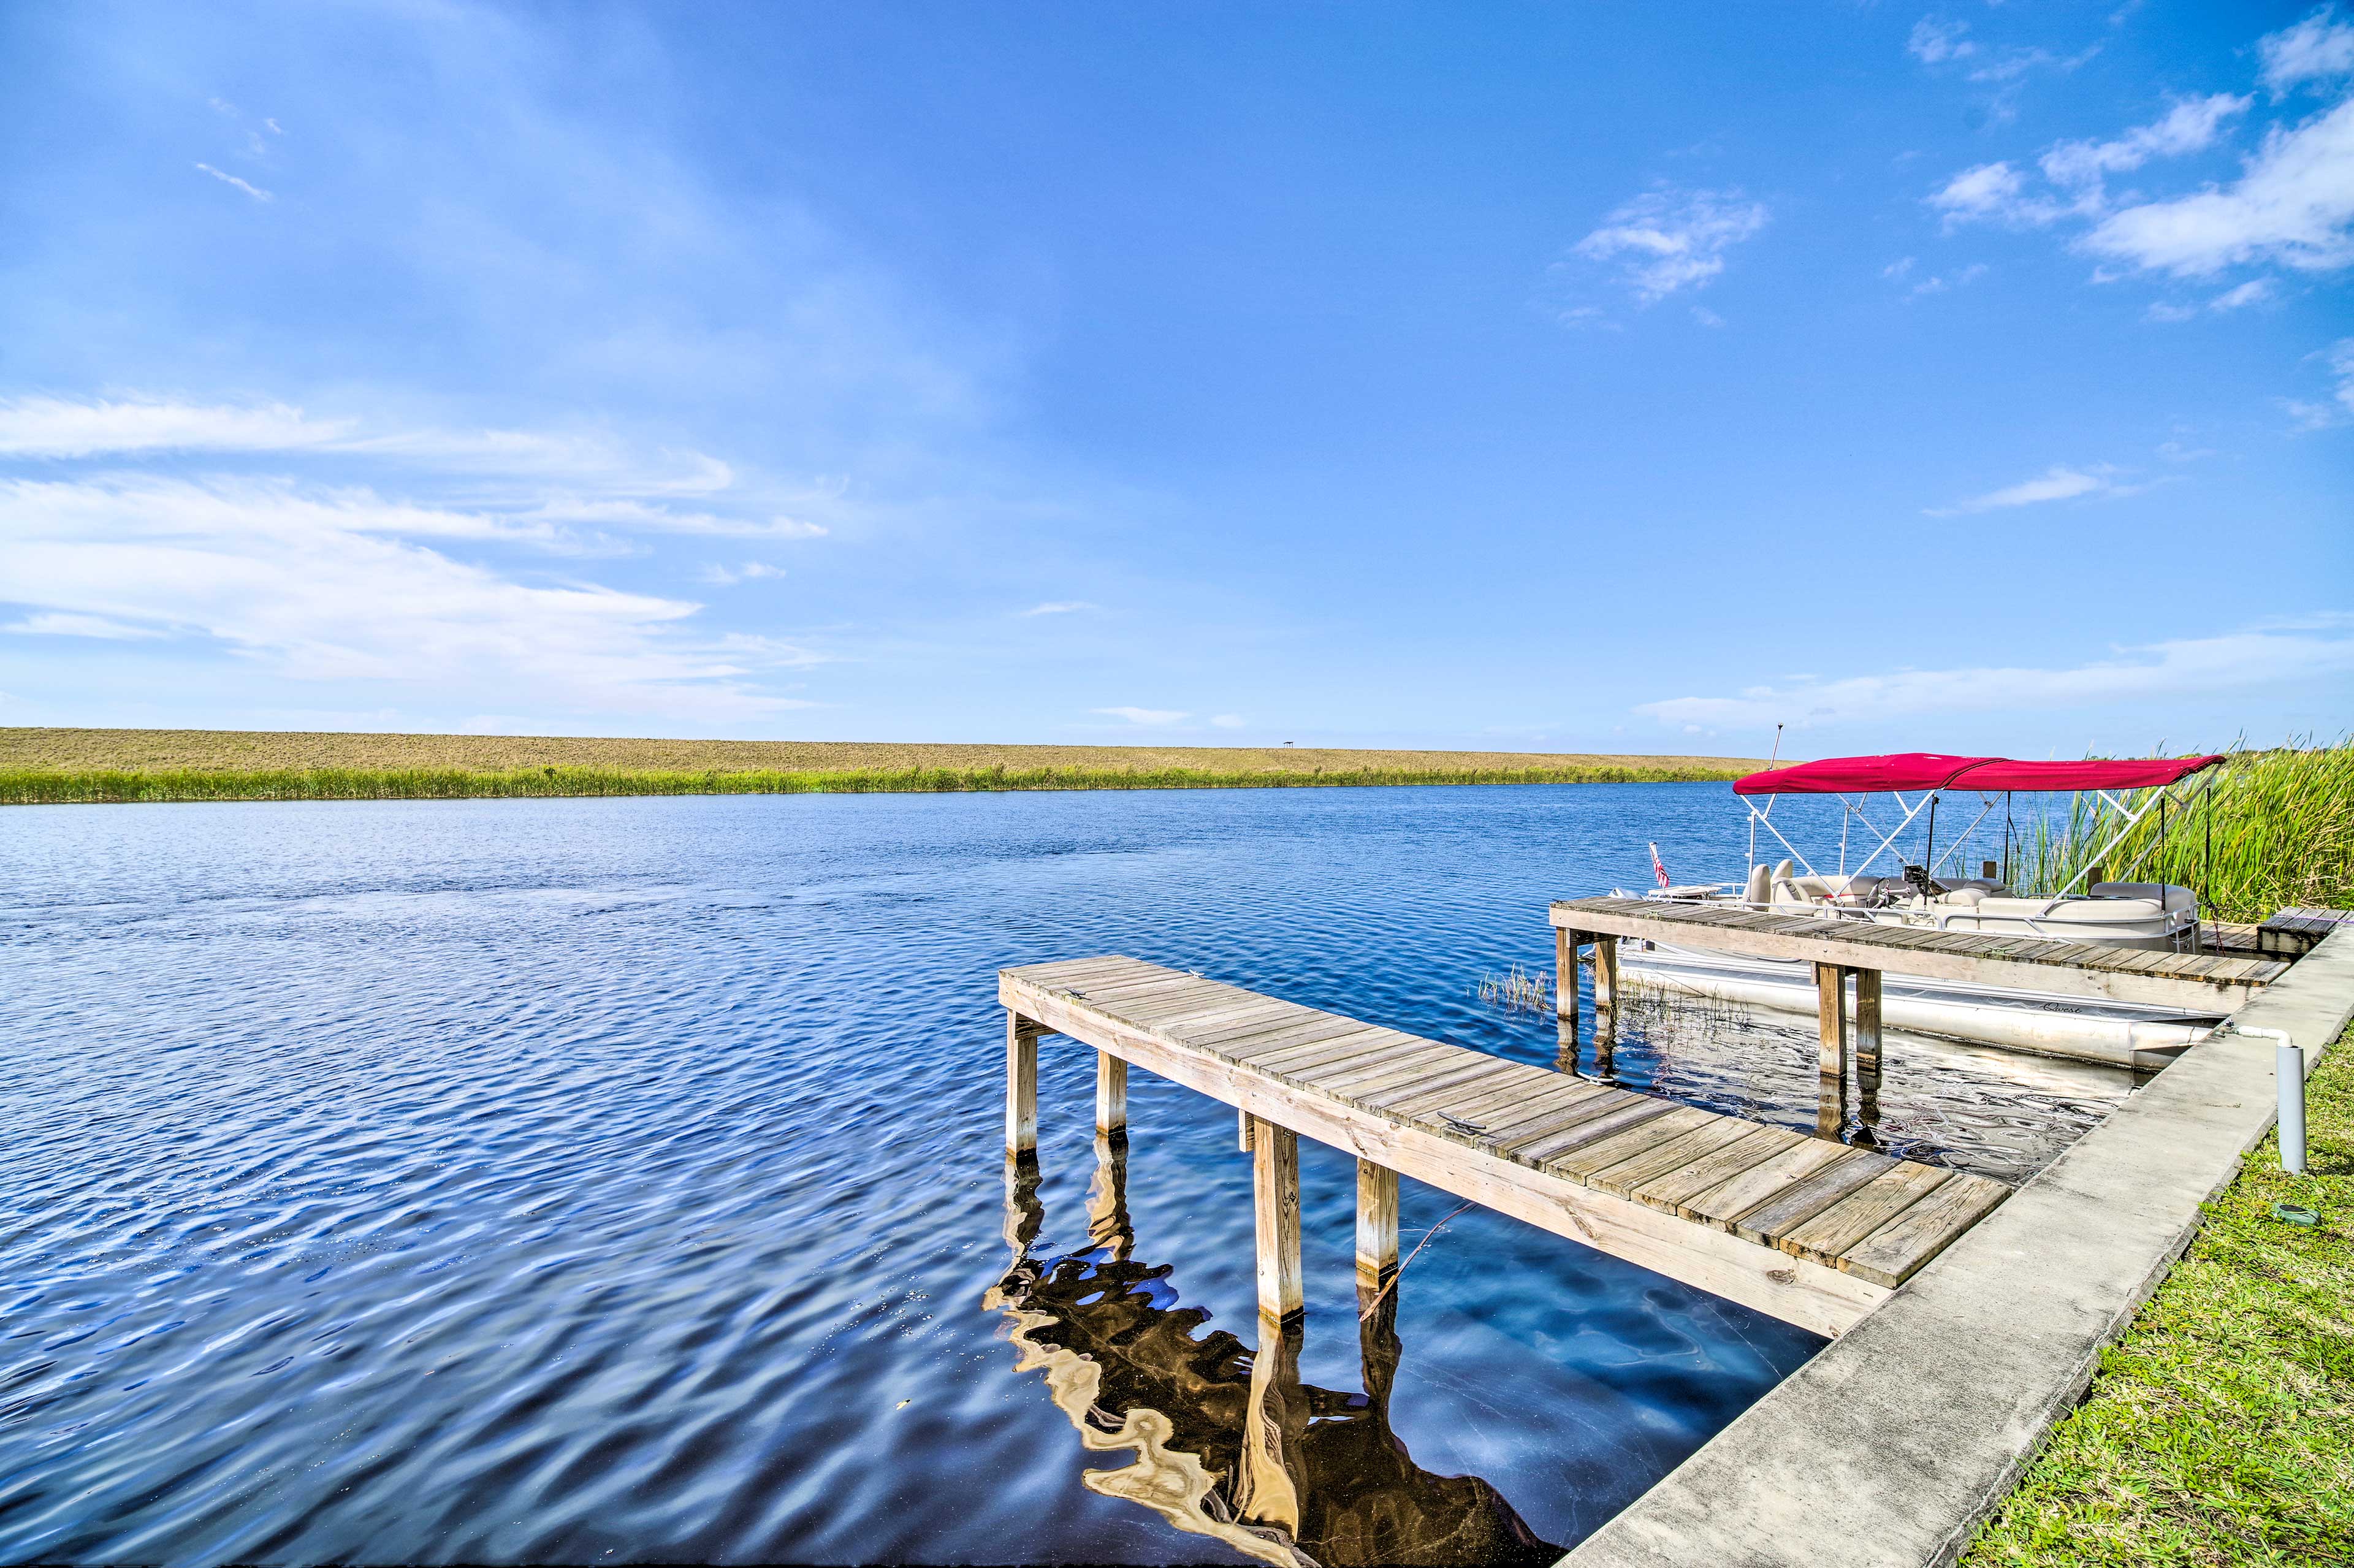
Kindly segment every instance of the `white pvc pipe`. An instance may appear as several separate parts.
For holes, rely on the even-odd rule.
[[[2277,1122],[2281,1166],[2288,1174],[2304,1175],[2306,1168],[2306,1137],[2305,1097],[2305,1054],[2284,1031],[2264,1027],[2237,1027],[2234,1032],[2243,1035],[2274,1038],[2276,1042]]]

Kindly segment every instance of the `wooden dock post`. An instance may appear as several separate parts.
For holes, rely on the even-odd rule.
[[[1278,1326],[1303,1310],[1299,1214],[1298,1141],[1296,1132],[1256,1117],[1252,1128],[1257,1289],[1260,1318]]]
[[[1875,969],[1855,969],[1855,1066],[1860,1092],[1875,1097],[1879,1089],[1882,1068],[1882,972]]]
[[[1239,1150],[1247,1153],[1252,1152],[1254,1148],[1253,1118],[1247,1111],[1237,1109],[1237,1139]]]
[[[1397,1172],[1362,1157],[1357,1160],[1356,1269],[1360,1287],[1377,1289],[1398,1267],[1399,1188]]]
[[[1848,1060],[1846,1021],[1846,983],[1850,969],[1838,964],[1816,962],[1813,967],[1819,992],[1819,1031],[1818,1134],[1825,1138],[1837,1138],[1843,1129],[1846,1118],[1846,1085]]]
[[[1595,951],[1594,980],[1595,998],[1598,1013],[1614,1007],[1618,983],[1617,938],[1596,933],[1592,938]]]
[[[1554,989],[1557,1018],[1571,1031],[1575,1030],[1579,1012],[1577,952],[1584,934],[1556,927],[1556,961],[1554,972]]]
[[[1042,1031],[1035,1022],[1009,1009],[1007,1014],[1006,1150],[1016,1159],[1035,1157],[1037,1136],[1036,1086],[1037,1065],[1037,1040]]]
[[[1125,1138],[1127,1120],[1128,1065],[1125,1060],[1098,1050],[1096,1107],[1096,1129],[1100,1136]]]

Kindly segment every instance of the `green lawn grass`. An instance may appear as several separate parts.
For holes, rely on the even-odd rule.
[[[1962,1559],[1966,1568],[2042,1568],[2055,1564],[2354,1564],[2354,1030],[2349,1030],[2308,1080],[2309,1172],[2299,1180],[2280,1171],[2276,1142],[2269,1137],[2208,1209],[2192,1246],[2101,1365],[2086,1401],[2064,1421]],[[2282,1201],[2318,1212],[2319,1227],[2296,1228],[2272,1217]]]

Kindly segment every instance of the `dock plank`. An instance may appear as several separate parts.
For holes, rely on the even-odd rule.
[[[1257,1123],[1351,1150],[1362,1162],[1429,1183],[1824,1333],[1839,1333],[2003,1197],[2001,1184],[1907,1163],[1260,995],[1196,975],[1114,956],[1002,969],[999,995],[1026,1032],[1071,1037],[1100,1053],[1102,1062],[1141,1067],[1231,1104]],[[1852,1235],[1854,1257],[1832,1245]]]
[[[1606,897],[1555,901],[1549,920],[1557,928],[1699,948],[1751,957],[1821,963],[2079,996],[2229,1012],[2248,1001],[2258,989],[2279,979],[2289,967],[2282,959],[2181,954],[2105,944],[2030,939],[1897,927],[1862,920],[1670,904],[1649,899]],[[2284,925],[2278,936],[2283,946],[2304,939]]]
[[[2009,1190],[1999,1182],[1974,1173],[1956,1172],[1950,1180],[1850,1248],[1839,1260],[1839,1267],[1893,1288],[1899,1286],[2008,1196]]]

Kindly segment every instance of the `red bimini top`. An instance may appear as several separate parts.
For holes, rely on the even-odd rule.
[[[2062,761],[2021,761],[1998,758],[1915,753],[1817,760],[1745,776],[1734,785],[1735,794],[1863,793],[1958,788],[1985,791],[2073,792],[2094,789],[2163,787],[2226,760],[2221,755],[2171,758]]]

